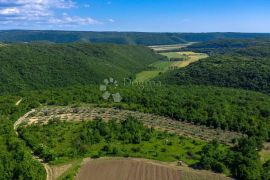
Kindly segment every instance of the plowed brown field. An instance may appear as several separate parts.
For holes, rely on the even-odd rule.
[[[157,163],[152,161],[137,159],[99,159],[95,160],[89,160],[82,165],[75,179],[78,180],[139,180],[215,180],[224,180],[231,179],[219,174],[210,173],[210,172],[205,173],[205,171],[200,172],[193,170],[183,170],[183,171],[178,168],[174,166],[162,164]]]

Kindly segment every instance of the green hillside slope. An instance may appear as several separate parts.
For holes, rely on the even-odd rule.
[[[74,44],[41,44],[34,43],[32,44],[20,44],[8,45],[0,48],[0,92],[15,92],[20,90],[35,89],[40,89],[54,87],[62,87],[80,84],[85,84],[100,83],[104,78],[111,77],[121,80],[124,78],[129,77],[142,70],[149,64],[162,59],[163,57],[152,52],[154,51],[144,47],[116,45],[93,45],[80,43]]]
[[[229,154],[225,154],[217,148],[213,147],[211,143],[202,149],[200,163],[204,169],[211,169],[222,173],[224,169],[218,167],[225,167],[231,169],[232,175],[239,179],[255,179],[246,177],[259,177],[261,172],[257,170],[262,166],[259,161],[258,149],[263,139],[269,139],[269,122],[270,118],[269,107],[270,101],[269,96],[259,93],[241,90],[200,86],[167,86],[155,88],[125,87],[118,89],[123,97],[123,102],[115,105],[111,100],[107,101],[101,98],[102,94],[99,90],[99,86],[85,86],[81,87],[73,87],[56,89],[51,91],[47,90],[41,91],[30,91],[20,94],[20,97],[11,95],[5,96],[0,96],[0,137],[1,141],[0,146],[0,173],[4,179],[45,179],[45,172],[40,164],[30,157],[30,150],[23,141],[16,136],[13,129],[13,123],[21,116],[32,109],[42,106],[55,105],[79,107],[81,105],[96,103],[102,106],[110,106],[158,114],[173,117],[177,120],[182,120],[193,122],[198,125],[206,125],[218,128],[240,131],[249,135],[251,139],[239,140],[239,146],[232,148]],[[50,158],[55,158],[55,151],[49,147],[39,149]],[[50,130],[55,134],[62,132],[51,128],[45,131],[51,135]],[[76,147],[72,146],[72,151],[78,149],[82,150],[80,144],[76,144]],[[183,147],[186,145],[177,143],[182,139],[177,139],[171,147],[177,144]],[[21,98],[24,98],[18,107],[14,104]],[[45,141],[56,145],[60,145],[49,139]],[[75,153],[68,153],[73,157],[77,156],[79,151]],[[56,137],[65,137],[66,134]],[[67,152],[71,149],[63,149]],[[179,153],[179,147],[176,152]],[[190,148],[186,149],[190,152]],[[30,134],[33,137],[38,137]]]
[[[195,84],[212,85],[229,87],[240,88],[258,91],[270,94],[270,50],[269,41],[250,41],[246,42],[242,41],[229,42],[219,41],[199,45],[195,45],[189,48],[189,50],[193,50],[201,52],[206,52],[213,55],[208,58],[192,64],[188,67],[165,73],[160,79],[170,84]]]

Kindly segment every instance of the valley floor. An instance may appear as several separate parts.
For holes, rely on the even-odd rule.
[[[186,51],[188,52],[173,52],[159,53],[162,55],[167,56],[169,60],[167,61],[159,61],[149,65],[148,68],[151,70],[146,70],[139,73],[136,76],[135,82],[144,82],[149,81],[153,79],[161,74],[171,70],[173,70],[186,67],[187,66],[202,59],[206,58],[209,56],[206,54],[201,53],[197,53]],[[176,60],[170,60],[173,59],[176,58]],[[182,59],[182,60],[179,59],[183,58]]]

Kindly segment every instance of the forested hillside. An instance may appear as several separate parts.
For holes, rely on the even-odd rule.
[[[80,84],[84,84],[101,83],[104,78],[111,77],[121,80],[124,78],[130,77],[142,70],[149,64],[165,58],[144,47],[135,46],[113,45],[92,45],[85,43],[63,44],[33,43],[29,44],[17,44],[7,45],[0,48],[0,92],[16,92],[20,90],[35,89],[41,89],[53,87],[62,87]]]
[[[195,84],[210,85],[240,88],[258,91],[270,94],[270,44],[268,40],[243,40],[239,41],[233,40],[226,41],[222,40],[223,41],[214,41],[190,46],[186,49],[206,53],[212,55],[208,58],[192,64],[186,68],[180,69],[166,73],[159,78],[162,80],[170,84]]]
[[[120,108],[154,113],[175,118],[177,120],[183,120],[193,122],[198,125],[203,124],[217,128],[228,129],[238,131],[248,135],[250,139],[239,140],[239,144],[229,151],[224,152],[218,143],[211,143],[203,147],[200,153],[201,158],[199,164],[205,169],[211,169],[218,172],[224,172],[228,167],[233,176],[242,179],[253,179],[262,175],[262,165],[260,161],[257,149],[261,148],[262,140],[269,139],[269,117],[270,119],[269,105],[270,101],[269,96],[259,93],[242,90],[197,86],[166,86],[158,88],[122,87],[117,88],[123,97],[123,102],[115,104],[110,100],[108,101],[104,100],[98,86],[89,86],[87,87],[74,87],[59,89],[40,91],[30,91],[18,94],[21,97],[15,96],[0,96],[0,109],[2,130],[0,133],[1,143],[0,156],[0,173],[4,175],[4,179],[19,179],[19,174],[22,179],[27,179],[30,177],[34,179],[44,179],[45,175],[41,165],[37,165],[37,161],[33,161],[29,155],[30,150],[26,147],[24,143],[16,137],[12,127],[17,118],[33,108],[37,108],[41,105],[59,105],[64,106],[71,105],[77,107],[83,104],[89,104],[94,103],[100,106],[112,106]],[[43,149],[43,153],[49,155],[55,152],[51,149]],[[20,105],[16,107],[15,102],[22,97],[23,99]],[[60,130],[62,126],[55,124]],[[52,131],[56,134],[61,131]],[[76,151],[78,146],[72,148]],[[22,156],[17,156],[18,152]],[[34,137],[41,137],[31,135]]]
[[[0,42],[23,42],[42,41],[46,41],[58,43],[74,42],[78,42],[103,43],[126,44],[135,45],[154,45],[175,44],[179,44],[189,42],[203,42],[211,40],[229,38],[233,38],[237,39],[244,38],[257,38],[270,37],[270,34],[256,33],[155,33],[133,32],[97,32],[75,31],[31,31],[15,30],[10,31],[0,31]]]

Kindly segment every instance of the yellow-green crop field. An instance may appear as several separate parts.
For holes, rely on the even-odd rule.
[[[174,67],[181,68],[188,66],[190,64],[200,60],[208,57],[208,55],[203,53],[198,53],[187,51],[185,52],[174,52],[160,53],[161,55],[166,56],[168,57],[168,61],[159,61],[149,65],[149,67],[153,67],[153,70],[149,70],[143,71],[137,74],[136,77],[135,81],[138,82],[148,81],[169,70],[170,70],[170,67]],[[181,59],[182,58],[184,60],[174,61],[170,61],[171,58],[177,58]]]

